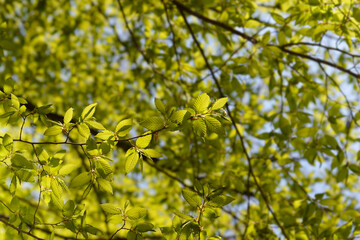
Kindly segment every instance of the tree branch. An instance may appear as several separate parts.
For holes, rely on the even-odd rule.
[[[192,15],[197,17],[202,20],[211,24],[222,28],[229,31],[234,34],[238,35],[254,44],[258,43],[257,39],[246,34],[240,31],[239,31],[228,25],[211,19],[204,16],[192,10],[179,2],[175,0],[171,1],[176,5],[179,10],[184,11]],[[335,64],[328,61],[317,58],[301,53],[296,52],[288,49],[283,46],[273,45],[274,44],[269,44],[266,46],[273,46],[278,48],[282,51],[292,55],[314,61],[318,63],[322,63],[342,71],[358,79],[360,78],[360,74],[357,74],[341,66]]]
[[[29,232],[23,230],[9,223],[5,220],[0,217],[0,222],[4,223],[5,225],[10,227],[14,229],[20,233],[22,233],[32,237],[33,238],[40,240],[45,240],[45,239],[38,237],[34,235]]]
[[[243,137],[238,128],[229,108],[228,104],[226,104],[226,109],[229,116],[238,136],[240,137],[241,144],[245,155],[248,162],[249,170],[250,173],[254,180],[255,184],[260,192],[262,197],[264,200],[268,209],[272,215],[276,223],[279,227],[281,230],[283,235],[284,235],[288,240],[289,238],[286,233],[284,228],[280,223],[275,213],[272,209],[270,204],[266,196],[264,191],[257,180],[253,170],[252,167],[251,159],[246,149],[244,137]],[[198,48],[204,60],[206,65],[210,72],[215,83],[217,87],[221,97],[224,97],[221,86],[220,86],[219,82],[214,73],[210,64],[209,63],[207,58],[199,42],[196,37],[181,8],[178,8],[192,37]]]

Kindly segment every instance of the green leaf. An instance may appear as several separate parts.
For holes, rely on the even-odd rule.
[[[215,210],[210,208],[205,208],[205,211],[203,212],[203,216],[210,219],[214,219],[219,217]]]
[[[198,207],[202,205],[202,201],[200,196],[195,192],[191,190],[187,189],[183,189],[182,191],[182,195],[187,202],[188,202],[190,206],[194,207]]]
[[[67,124],[65,123],[70,123],[73,117],[73,108],[69,108],[66,112],[64,116],[64,123]]]
[[[63,216],[69,218],[73,216],[75,211],[75,202],[72,200],[68,200],[70,201],[67,201],[62,210],[62,212]]]
[[[131,154],[126,158],[125,167],[125,174],[127,174],[132,171],[135,167],[139,159],[139,153],[135,152]]]
[[[142,134],[147,136],[139,137],[136,141],[136,146],[140,148],[145,148],[150,144],[152,137],[152,136],[151,132],[145,132],[147,133]],[[145,134],[149,134],[147,135]]]
[[[115,131],[117,134],[117,135],[121,137],[126,136],[131,129],[132,127],[132,119],[125,119],[121,121],[120,121],[117,125],[115,129]]]
[[[152,131],[156,131],[164,127],[164,122],[162,118],[160,117],[151,117],[146,119],[141,122],[140,121],[140,125]]]
[[[105,203],[100,205],[104,212],[105,211],[107,213],[111,214],[118,215],[122,213],[121,208],[117,207],[117,205],[108,203]]]
[[[51,187],[52,193],[54,193],[57,197],[61,198],[63,192],[61,187],[58,182],[56,178],[52,178],[51,181]]]
[[[11,78],[9,78],[5,80],[4,84],[3,89],[6,94],[10,94],[13,91],[14,87],[14,80]]]
[[[307,137],[311,137],[315,135],[317,131],[317,128],[313,127],[309,127],[307,128],[303,128],[298,130],[296,134],[297,136],[302,138]]]
[[[147,210],[145,208],[135,207],[131,209],[126,211],[126,216],[131,220],[138,220],[144,218],[147,214]]]
[[[110,174],[113,172],[113,171],[109,163],[109,161],[103,158],[98,158],[95,163],[96,169],[103,178],[105,178]]]
[[[55,126],[52,126],[46,129],[46,131],[44,133],[45,136],[54,136],[58,135],[62,133],[62,127],[57,125],[53,125]]]
[[[112,194],[113,194],[113,190],[110,182],[102,178],[97,178],[97,181],[99,185],[99,189],[102,191]]]
[[[194,120],[192,121],[193,127],[193,128],[195,132],[198,136],[202,137],[206,136],[207,129],[206,126],[205,121],[202,119],[196,119],[198,120]]]
[[[23,182],[35,182],[35,180],[34,176],[36,176],[36,172],[35,171],[31,171],[30,169],[30,171],[22,168],[22,169],[17,170],[15,173],[16,176]]]
[[[77,128],[80,135],[87,139],[90,137],[91,133],[89,127],[84,123],[82,123],[78,125],[78,128]]]
[[[188,221],[191,221],[195,218],[191,216],[178,211],[174,211],[174,214],[179,217]]]
[[[161,100],[157,98],[155,98],[155,103],[156,107],[160,113],[164,114],[165,116],[166,111],[165,107]]]
[[[127,240],[139,240],[137,238],[137,234],[136,233],[132,231],[128,231],[127,238]]]
[[[64,175],[69,175],[71,173],[77,168],[78,168],[78,166],[74,164],[67,164],[63,165],[59,171],[59,175],[66,176]]]
[[[162,157],[162,154],[153,149],[143,149],[142,152],[146,157],[153,158],[158,158]]]
[[[21,155],[18,154],[14,155],[11,159],[12,165],[19,168],[34,169],[34,165],[24,157]]]
[[[193,106],[193,109],[198,113],[202,113],[206,111],[211,102],[210,97],[205,93],[204,93],[200,95],[195,99]]]
[[[224,107],[228,99],[228,97],[223,97],[225,98],[221,98],[217,100],[216,100],[211,109],[213,110],[217,110],[223,107],[223,105]]]
[[[190,117],[190,113],[186,110],[180,110],[176,111],[171,115],[170,120],[173,122],[180,124],[182,124],[184,120],[186,120]]]
[[[220,121],[219,121],[216,119],[210,116],[206,116],[205,119],[205,121],[207,128],[210,132],[214,132],[220,134],[222,133],[222,127]]]
[[[63,204],[64,206],[63,200],[58,197],[57,195],[52,192],[51,191],[50,197],[51,195],[51,202],[57,209],[62,210],[63,208]]]
[[[97,104],[98,103],[95,103],[91,104],[84,108],[84,110],[82,112],[81,116],[81,120],[84,121],[89,119],[92,118],[95,112],[95,111]]]
[[[18,98],[13,94],[11,94],[11,102],[14,108],[15,107],[17,109],[21,108],[20,107],[20,103]]]
[[[99,229],[89,224],[86,224],[84,228],[83,228],[85,232],[89,233],[93,235],[103,234],[101,233],[103,232]]]
[[[101,130],[105,129],[105,128],[101,123],[91,120],[86,120],[85,123],[90,127],[94,129]]]
[[[141,222],[143,223],[138,223],[135,228],[138,232],[142,232],[153,231],[154,225],[152,223],[146,222]]]
[[[6,150],[11,151],[13,150],[13,139],[6,133],[3,138],[3,144]]]
[[[105,130],[101,132],[96,135],[95,137],[100,139],[103,140],[107,140],[113,137],[114,137],[114,133],[110,131],[106,130]]]
[[[70,187],[75,188],[79,188],[83,186],[88,184],[91,180],[91,174],[88,172],[84,172],[82,173],[81,173],[74,178],[73,179],[71,182]]]
[[[234,198],[224,195],[217,195],[213,197],[210,197],[210,199],[208,203],[209,206],[213,207],[220,208],[234,201]]]

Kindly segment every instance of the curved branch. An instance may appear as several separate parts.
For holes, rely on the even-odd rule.
[[[228,25],[214,20],[206,17],[192,10],[179,2],[175,0],[171,1],[176,5],[179,10],[184,11],[192,15],[197,17],[202,20],[211,24],[222,28],[229,31],[234,34],[238,35],[243,38],[252,43],[255,44],[259,42],[256,38],[250,36],[240,31],[239,31]],[[283,46],[269,44],[265,46],[273,46],[278,48],[282,51],[292,55],[314,61],[318,63],[322,63],[342,71],[358,79],[360,79],[360,74],[357,74],[343,67],[330,62],[325,60],[320,59],[301,53],[295,52],[286,48]]]
[[[296,42],[294,43],[288,43],[280,46],[280,47],[297,46],[299,45],[312,46],[320,47],[328,50],[332,50],[337,51],[355,58],[360,58],[360,55],[356,54],[353,54],[344,50],[337,48],[324,45],[320,43],[304,42]]]
[[[268,199],[267,198],[264,191],[257,180],[252,167],[251,158],[249,154],[246,149],[245,142],[244,138],[240,132],[233,117],[229,108],[228,104],[226,104],[226,109],[229,116],[238,136],[240,137],[240,140],[242,148],[247,160],[249,169],[249,173],[250,173],[253,179],[255,184],[260,192],[262,197],[263,198],[268,209],[272,216],[273,216],[274,220],[281,230],[282,234],[286,237],[285,238],[289,239],[289,238],[284,228],[280,223],[275,213],[272,209]],[[210,72],[215,83],[217,87],[221,97],[224,97],[221,86],[212,69],[211,65],[210,65],[206,56],[199,42],[196,37],[181,8],[178,8],[192,37],[198,48],[204,60],[206,65]]]
[[[45,240],[45,239],[38,237],[34,235],[29,232],[23,230],[9,223],[5,220],[1,218],[0,217],[0,222],[4,223],[5,225],[14,229],[20,233],[22,233],[32,237],[33,238],[40,240]]]

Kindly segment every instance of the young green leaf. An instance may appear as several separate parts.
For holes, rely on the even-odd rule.
[[[58,135],[62,133],[62,127],[57,125],[53,125],[55,126],[52,126],[46,129],[46,131],[44,133],[45,136],[54,136]]]
[[[67,164],[63,165],[59,171],[59,175],[66,176],[64,175],[68,175],[72,172],[77,168],[78,168],[78,166],[74,164]]]
[[[126,216],[131,220],[138,220],[144,218],[147,214],[147,210],[145,208],[135,207],[127,211],[126,212]]]
[[[222,129],[221,123],[215,118],[214,118],[210,116],[206,116],[205,119],[205,121],[207,128],[210,132],[214,132],[220,134]]]
[[[162,154],[153,149],[143,149],[142,152],[146,157],[153,158],[158,158],[162,157]]]
[[[10,136],[10,135],[6,133],[3,138],[3,146],[4,146],[6,150],[11,151],[12,151],[13,147],[13,140]]]
[[[195,192],[191,190],[187,189],[183,189],[182,191],[182,195],[187,202],[188,202],[190,206],[194,207],[198,207],[202,205],[201,197]]]
[[[121,120],[117,125],[115,129],[115,131],[119,137],[121,137],[126,136],[131,129],[132,127],[132,119],[123,119],[125,120]]]
[[[179,217],[188,221],[191,221],[195,218],[191,216],[184,213],[178,211],[174,211],[174,214]]]
[[[12,166],[18,167],[19,168],[34,169],[34,167],[33,163],[32,163],[24,157],[21,155],[17,154],[15,155],[11,158]]]
[[[81,116],[81,120],[84,121],[90,119],[94,115],[97,104],[98,103],[94,103],[90,105],[86,106],[82,112]]]
[[[72,200],[68,200],[70,201],[67,201],[62,210],[62,212],[63,216],[69,218],[73,216],[75,211],[75,202]]]
[[[200,95],[195,99],[193,106],[193,109],[198,113],[202,113],[206,111],[211,102],[210,97],[205,93],[204,93]]]
[[[195,132],[198,136],[202,137],[206,136],[207,129],[206,126],[205,121],[202,119],[198,119],[193,121],[192,120],[193,128]]]
[[[145,148],[150,144],[152,137],[152,135],[150,131],[145,133],[144,134],[142,134],[147,136],[139,137],[136,141],[136,146],[140,148]],[[149,135],[146,135],[147,133]]]
[[[70,123],[73,117],[73,108],[69,108],[66,112],[64,116],[64,123],[67,124],[65,123]]]
[[[81,123],[77,126],[79,127],[77,128],[80,135],[87,139],[90,137],[91,133],[89,128],[85,123]]]
[[[228,97],[223,97],[225,98],[221,98],[217,100],[216,100],[211,109],[213,110],[217,110],[223,107],[226,103],[228,99]]]
[[[90,127],[94,129],[101,130],[105,129],[105,128],[101,123],[91,120],[86,120],[85,123]]]
[[[19,109],[20,107],[20,103],[18,98],[13,94],[11,94],[11,102],[14,108]]]
[[[81,173],[74,178],[73,179],[71,182],[70,187],[77,188],[81,187],[87,184],[91,181],[91,174],[88,172],[85,172]]]
[[[210,201],[208,203],[209,206],[219,208],[224,206],[230,203],[234,200],[234,198],[224,195],[217,195],[215,196],[210,198]]]
[[[96,169],[100,175],[104,178],[109,177],[107,176],[113,172],[113,171],[109,163],[109,161],[103,158],[98,158],[95,163],[95,164]]]
[[[126,158],[125,167],[125,174],[127,174],[134,169],[139,159],[139,153],[135,152],[131,154]]]
[[[178,124],[182,124],[184,120],[186,120],[190,117],[190,113],[186,110],[179,110],[175,112],[171,115],[170,119],[171,121],[176,123]]]
[[[101,132],[96,135],[95,137],[102,140],[107,140],[113,137],[114,137],[114,133],[108,130],[105,130]]]
[[[127,238],[126,236],[127,240],[140,240],[138,237],[138,236],[135,232],[131,231],[128,231]]]
[[[160,113],[164,114],[165,116],[166,111],[165,106],[160,99],[156,98],[155,99],[155,103],[156,107]]]
[[[98,178],[96,179],[99,185],[99,189],[102,191],[112,194],[113,194],[113,190],[110,182],[102,178]]]
[[[7,78],[9,79],[6,79],[4,84],[3,89],[5,93],[9,94],[13,91],[14,87],[14,80],[11,78]]]
[[[113,214],[117,215],[122,213],[121,208],[117,207],[117,205],[108,203],[105,203],[100,205],[104,212],[105,211],[106,213]]]
[[[140,122],[140,125],[152,131],[156,131],[164,127],[164,122],[162,118],[160,117],[151,117],[144,120],[145,121]]]
[[[210,219],[214,219],[218,217],[219,217],[215,210],[210,208],[206,208],[204,212],[203,211],[203,216]]]
[[[142,223],[138,223],[135,228],[138,232],[142,232],[153,231],[154,225],[152,223],[146,222],[140,222]]]

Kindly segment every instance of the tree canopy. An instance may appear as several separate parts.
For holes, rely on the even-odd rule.
[[[351,0],[185,0],[136,1],[124,0],[0,0],[0,235],[2,239],[210,239],[355,239],[360,236],[359,189],[360,164],[359,129],[359,78],[360,2]]]

